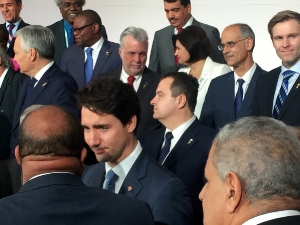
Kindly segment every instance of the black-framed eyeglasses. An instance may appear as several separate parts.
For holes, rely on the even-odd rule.
[[[224,50],[225,46],[228,48],[233,48],[237,43],[242,41],[248,39],[249,37],[235,41],[230,41],[223,44],[220,44],[218,47],[219,50],[222,51]]]
[[[84,28],[94,24],[95,23],[92,23],[78,28],[73,28],[73,32],[76,32],[81,33]]]

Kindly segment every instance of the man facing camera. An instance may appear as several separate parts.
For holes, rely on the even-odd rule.
[[[166,169],[149,158],[142,148],[135,136],[136,128],[140,121],[140,109],[138,96],[131,85],[124,83],[118,79],[98,79],[89,83],[87,87],[76,95],[77,101],[81,107],[81,121],[86,142],[94,152],[99,163],[91,166],[86,169],[82,177],[83,182],[88,186],[107,189],[115,193],[121,194],[144,201],[150,206],[156,223],[171,225],[194,224],[193,212],[183,183]]]
[[[0,216],[2,224],[13,224],[17,225],[26,224],[38,225],[39,224],[47,225],[58,224],[100,224],[117,225],[121,224],[150,225],[154,224],[150,209],[144,202],[128,198],[124,196],[119,196],[100,189],[90,188],[85,186],[80,179],[83,169],[83,162],[85,155],[83,131],[79,121],[73,115],[61,108],[56,106],[44,106],[31,112],[26,116],[22,123],[20,130],[20,144],[16,149],[16,158],[18,162],[22,167],[23,181],[24,185],[21,188],[19,192],[12,196],[0,200]]]
[[[198,197],[203,201],[204,221],[204,225],[296,225],[300,225],[300,194],[299,190],[300,184],[300,144],[295,135],[291,132],[290,127],[281,122],[270,118],[262,117],[245,117],[222,128],[215,139],[205,169],[205,175],[207,182]]]

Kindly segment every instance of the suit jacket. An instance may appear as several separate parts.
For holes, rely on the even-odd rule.
[[[172,41],[172,37],[174,33],[174,27],[170,25],[160,30],[155,32],[154,38],[151,51],[149,63],[149,68],[152,70],[164,75],[169,72],[173,72],[178,70],[180,68],[186,66],[180,65],[176,66],[175,62],[174,53],[174,47]],[[213,61],[221,63],[225,63],[225,60],[221,51],[219,51],[217,47],[220,43],[220,35],[218,29],[209,25],[199,22],[193,18],[192,25],[198,26],[202,28],[206,33],[212,45],[212,47],[210,56]]]
[[[73,174],[65,173],[53,174],[55,173],[41,176],[28,181],[23,185],[18,193],[0,200],[0,216],[2,224],[12,224],[16,225],[27,224],[37,225],[70,224],[75,225],[90,224],[125,225],[129,224],[140,225],[152,225],[154,224],[150,209],[144,202],[128,198],[124,196],[117,195],[108,191],[94,188],[87,187],[81,182],[79,177]]]
[[[258,224],[260,225],[288,225],[286,224],[291,225],[300,225],[300,216],[287,216],[289,217],[284,217],[271,220]]]
[[[6,51],[10,58],[13,58],[15,54],[14,53],[13,49],[15,40],[14,36],[13,38],[8,49]],[[25,23],[22,19],[17,29],[18,30],[26,26],[31,25],[26,23]],[[6,27],[6,23],[4,23],[5,28]]]
[[[202,204],[198,197],[198,196],[204,185],[203,181],[204,175],[204,170],[209,151],[216,133],[216,131],[200,124],[197,118],[185,131],[163,163],[164,166],[173,173],[184,183],[189,195],[193,207],[197,222],[197,224],[202,224],[203,219]],[[164,141],[165,129],[163,126],[162,128],[150,131],[142,138],[141,144],[144,150],[157,161]]]
[[[10,157],[10,142],[12,131],[13,116],[17,99],[19,92],[19,90],[25,77],[25,76],[20,73],[15,71],[11,68],[9,68],[6,74],[2,84],[0,88],[0,141],[0,160],[5,159]]]
[[[184,186],[180,180],[172,175],[168,170],[164,168],[156,162],[148,157],[146,153],[142,151],[128,173],[120,189],[119,194],[121,194],[144,201],[150,206],[156,223],[160,224],[171,225],[194,224],[192,208],[188,199]],[[98,163],[87,168],[82,177],[83,182],[88,186],[102,188],[105,177],[105,163]],[[132,187],[130,191],[128,187]]]
[[[12,156],[18,141],[19,123],[20,117],[24,110],[28,107],[35,104],[50,105],[55,105],[63,107],[71,113],[79,118],[79,109],[77,105],[76,101],[74,97],[74,93],[78,90],[75,80],[68,74],[60,70],[58,66],[54,63],[43,75],[39,81],[36,85],[31,94],[25,100],[25,98],[30,80],[30,77],[26,77],[22,86],[15,109],[13,120],[13,135],[11,143]]]
[[[200,118],[200,122],[205,125],[218,130],[227,124],[237,120],[243,117],[250,116],[252,104],[252,99],[256,84],[258,79],[265,71],[263,70],[257,65],[256,69],[253,75],[245,95],[239,112],[237,116],[235,116],[234,99],[235,93],[235,88],[234,71],[230,72],[222,76],[213,79],[209,87],[202,110]]]
[[[260,77],[258,80],[255,92],[253,98],[253,105],[251,115],[256,116],[263,116],[272,117],[273,107],[273,100],[278,79],[281,69],[282,68],[278,67]],[[277,119],[282,121],[287,124],[293,126],[300,126],[300,106],[299,108],[300,100],[300,88],[297,86],[300,82],[300,76],[299,76],[286,98],[286,99],[281,109]]]
[[[153,119],[153,107],[150,103],[150,101],[154,98],[156,93],[156,89],[161,78],[161,75],[148,69],[146,66],[145,68],[142,75],[142,79],[137,92],[140,101],[141,111],[141,119],[137,129],[137,133],[136,135],[139,140],[148,130],[149,130],[159,125],[160,123],[155,119]],[[122,68],[103,74],[101,74],[97,77],[101,78],[118,78],[120,79]]]
[[[62,70],[68,73],[76,80],[79,90],[82,90],[86,85],[84,68],[85,58],[84,48],[82,46],[74,45],[64,51],[61,62],[60,66]],[[121,67],[122,66],[122,62],[119,55],[119,44],[111,42],[104,40],[104,42],[99,53],[96,63],[93,70],[92,79],[96,78],[98,74],[108,72]]]
[[[230,67],[224,64],[221,64],[213,62],[210,57],[207,57],[204,65],[199,79],[198,80],[199,84],[197,100],[197,104],[194,112],[197,117],[200,118],[201,113],[206,94],[211,81],[211,80],[215,78],[231,71]],[[187,67],[186,68],[182,68],[178,71],[180,72],[184,72],[188,74],[190,73],[190,69],[191,68]]]
[[[56,22],[48,26],[48,27],[53,33],[55,37],[55,52],[54,61],[59,65],[60,65],[61,59],[62,56],[64,51],[67,47],[66,46],[66,42],[64,25],[64,21],[63,19],[61,20]],[[102,36],[104,39],[108,39],[107,36],[105,27],[102,24],[101,30]]]

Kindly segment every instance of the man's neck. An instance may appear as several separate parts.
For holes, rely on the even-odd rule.
[[[191,111],[183,113],[178,114],[174,114],[174,116],[165,120],[163,119],[158,121],[160,122],[167,128],[172,131],[192,118],[194,115]]]
[[[250,70],[254,63],[254,62],[252,57],[248,57],[243,64],[236,67],[233,67],[234,72],[240,77],[243,77],[244,75],[245,74]]]

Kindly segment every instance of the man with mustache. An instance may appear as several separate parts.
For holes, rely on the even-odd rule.
[[[170,22],[170,26],[168,26],[156,32],[153,41],[149,64],[149,68],[161,74],[164,74],[170,72],[174,72],[183,67],[174,56],[174,48],[172,42],[172,35],[176,34],[186,27],[191,25],[195,25],[201,27],[206,33],[212,45],[211,57],[214,62],[224,63],[224,59],[222,55],[218,50],[217,47],[220,43],[220,35],[218,29],[209,25],[199,22],[192,17],[191,12],[191,5],[190,0],[164,0],[164,9],[166,13],[167,18]]]

